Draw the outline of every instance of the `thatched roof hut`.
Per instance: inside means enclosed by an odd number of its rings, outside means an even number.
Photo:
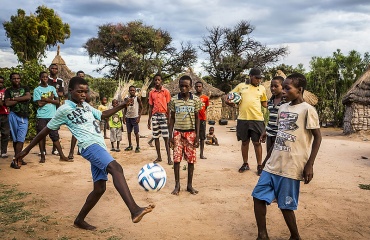
[[[353,133],[359,131],[365,131],[370,130],[370,64],[367,69],[363,75],[354,83],[343,98],[342,102],[345,106],[343,130],[345,134]]]
[[[64,80],[65,86],[64,91],[64,95],[67,96],[68,92],[68,86],[69,82],[72,77],[76,76],[76,74],[71,71],[66,64],[64,60],[60,54],[60,46],[58,45],[57,49],[57,53],[52,62],[52,64],[56,64],[58,68],[58,77]],[[93,101],[94,101],[99,98],[99,93],[96,92],[90,89],[90,95]]]
[[[192,79],[192,92],[196,92],[194,86],[196,82],[201,81],[203,84],[203,93],[211,98],[224,96],[225,93],[217,88],[214,87],[206,82],[201,78],[196,75],[192,70],[190,67],[185,73],[181,75],[175,80],[169,83],[164,85],[164,87],[168,89],[170,91],[171,95],[174,95],[180,92],[179,89],[179,80],[181,76],[186,75],[190,76]]]
[[[312,93],[307,90],[305,90],[303,94],[303,98],[305,101],[306,102],[313,106],[317,104],[318,103],[318,99],[316,95]],[[271,79],[270,81],[266,81],[261,84],[266,88],[266,90],[267,98],[270,99],[272,95],[270,88],[271,83]],[[276,74],[276,76],[280,76],[284,78],[284,80],[287,76],[280,70],[278,70]]]

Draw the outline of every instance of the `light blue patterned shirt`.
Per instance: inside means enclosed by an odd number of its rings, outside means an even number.
[[[39,86],[38,87],[34,89],[33,97],[33,101],[37,101],[41,100],[42,97],[47,98],[53,93],[54,97],[58,97],[55,87],[48,85],[47,87]],[[54,117],[56,113],[56,105],[51,103],[48,103],[41,107],[38,107],[36,117],[39,118],[48,119]]]
[[[77,104],[69,100],[66,100],[64,105],[58,108],[55,116],[47,125],[48,128],[52,130],[57,130],[61,125],[65,124],[78,141],[78,147],[81,149],[85,149],[91,145],[95,143],[105,148],[107,148],[100,130],[99,122],[101,119],[102,112],[94,108],[86,102],[83,102],[83,107],[77,107]]]

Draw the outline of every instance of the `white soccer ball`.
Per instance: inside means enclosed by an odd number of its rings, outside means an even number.
[[[166,183],[167,177],[166,178],[166,173],[163,167],[156,163],[148,163],[142,167],[138,175],[138,182],[141,187],[145,190],[154,192],[158,191],[164,187]]]
[[[232,93],[229,93],[227,98],[228,98],[229,101],[233,103],[238,104],[241,100],[242,99],[239,93],[235,92],[230,92]]]

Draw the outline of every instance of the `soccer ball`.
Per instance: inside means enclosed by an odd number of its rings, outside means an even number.
[[[166,178],[166,173],[163,167],[156,163],[148,163],[142,167],[138,175],[138,182],[139,184],[144,190],[149,191],[155,192],[160,190],[165,186],[167,177]]]
[[[242,99],[240,95],[241,94],[239,94],[235,92],[231,92],[230,94],[229,92],[227,99],[231,101],[233,103],[238,104],[241,100]]]

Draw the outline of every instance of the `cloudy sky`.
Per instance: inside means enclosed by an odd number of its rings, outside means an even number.
[[[370,0],[284,0],[280,1],[272,0],[253,1],[249,0],[159,0],[155,1],[135,0],[25,0],[0,0],[0,23],[10,20],[11,15],[16,15],[18,8],[25,10],[28,15],[35,12],[37,6],[44,5],[55,10],[65,23],[69,23],[71,30],[71,36],[61,47],[61,55],[69,67],[73,71],[83,70],[90,75],[99,76],[94,70],[98,67],[97,63],[89,58],[82,46],[88,39],[97,35],[98,26],[107,23],[125,23],[135,20],[142,20],[145,24],[168,31],[173,38],[175,47],[181,42],[190,42],[195,46],[199,46],[203,37],[207,35],[207,29],[217,26],[226,27],[232,27],[242,20],[246,20],[256,27],[251,36],[270,47],[288,46],[290,54],[279,62],[295,66],[302,62],[307,70],[309,66],[309,62],[312,56],[331,56],[336,49],[341,49],[345,55],[351,50],[356,50],[362,54],[370,51]],[[2,25],[0,25],[0,67],[8,67],[17,65],[17,59],[14,55]],[[56,48],[51,48],[43,62],[49,66],[56,53]],[[205,60],[206,56],[199,51],[198,56],[200,62]],[[197,72],[203,71],[199,63],[195,67]]]

